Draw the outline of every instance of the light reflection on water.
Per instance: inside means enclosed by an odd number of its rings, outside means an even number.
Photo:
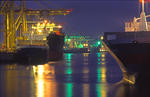
[[[55,74],[54,67],[48,64],[44,64],[42,65],[32,66],[33,68],[35,83],[36,91],[35,95],[36,93],[36,97],[53,97],[51,96],[56,95],[56,91],[55,90],[57,89],[55,79]],[[50,90],[53,90],[53,92],[50,92]]]
[[[97,73],[97,81],[102,83],[100,84],[98,84],[96,85],[97,97],[107,97],[107,88],[106,84],[107,86],[106,77],[106,73],[105,58],[105,53],[97,53],[98,62]]]
[[[89,88],[89,84],[83,84],[83,97],[89,97],[89,92],[90,92]]]
[[[32,65],[26,66],[17,64],[13,65],[0,65],[0,71],[2,80],[0,80],[0,86],[1,84],[4,88],[1,87],[0,90],[2,91],[0,96],[7,97],[60,97],[111,97],[113,96],[108,95],[110,86],[113,82],[117,82],[121,80],[122,75],[118,65],[111,59],[109,54],[104,52],[105,53],[99,53],[91,54],[87,53],[79,54],[65,53],[64,55],[64,59],[63,61],[55,62],[50,62],[46,64],[38,65]],[[117,70],[114,74],[108,75],[113,71],[112,66],[116,66]],[[113,65],[109,65],[110,63],[112,64],[113,62]],[[118,78],[118,79],[114,81],[114,79]]]

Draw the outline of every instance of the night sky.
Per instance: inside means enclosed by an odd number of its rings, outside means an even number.
[[[53,4],[55,4],[63,8],[73,9],[72,13],[69,15],[64,17],[60,17],[62,18],[58,20],[61,21],[65,22],[64,28],[66,29],[64,30],[71,34],[91,35],[97,35],[97,33],[102,32],[113,32],[124,31],[124,24],[126,21],[130,21],[132,20],[134,16],[139,16],[140,12],[140,8],[138,0],[94,0],[77,0],[79,1],[71,0],[63,0],[59,1],[55,2],[53,0]]]
[[[140,6],[139,0],[45,0],[41,1],[39,0],[35,0],[33,1],[27,1],[27,8],[43,8],[41,9],[54,8],[59,9],[61,8],[70,9],[74,10],[69,15],[65,16],[57,16],[55,19],[56,22],[59,22],[63,24],[64,26],[64,31],[69,34],[72,35],[96,35],[101,32],[115,32],[124,31],[124,24],[126,21],[130,21],[132,20],[134,16],[139,17],[140,11]],[[150,11],[148,8],[149,4],[147,2],[146,8],[147,14],[150,13]]]

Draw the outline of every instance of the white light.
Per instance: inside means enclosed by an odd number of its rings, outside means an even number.
[[[41,30],[37,30],[41,33],[43,31]]]
[[[60,25],[58,25],[58,28],[62,28],[62,26]]]

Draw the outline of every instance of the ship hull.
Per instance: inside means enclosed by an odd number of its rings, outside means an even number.
[[[63,59],[63,53],[64,39],[65,35],[50,34],[49,35],[47,38],[48,43],[47,41],[47,43],[49,48],[48,51],[48,57],[49,55],[48,60],[53,61],[59,60]]]
[[[41,64],[47,62],[48,58],[48,51],[47,47],[35,46],[27,46],[17,49],[16,54],[16,58],[14,59],[16,59],[18,63],[25,64]]]
[[[11,64],[9,63],[15,63],[16,62],[15,55],[17,54],[10,52],[0,52],[0,64],[7,63]]]
[[[150,65],[150,43],[130,43],[128,44],[115,44],[111,46],[111,49],[115,54],[123,63],[127,69],[128,71],[129,72],[134,73],[139,72],[140,69],[143,68],[147,67],[147,65]]]
[[[140,73],[138,72],[142,71],[147,68],[150,64],[150,32],[108,32],[104,34],[105,41],[104,39],[104,41],[110,49],[120,60],[126,68],[129,73]]]
[[[125,68],[121,70],[125,70],[129,73],[127,74],[130,81],[130,75],[135,75],[135,87],[136,85],[139,89],[143,88],[143,89],[149,85],[150,79],[149,81],[150,73],[149,67],[150,63],[150,32],[118,32],[120,33],[115,32],[111,32],[109,33],[105,33],[104,36],[104,42],[106,47],[107,45],[108,50],[110,53],[119,64],[121,68]],[[123,65],[125,66],[122,66]]]

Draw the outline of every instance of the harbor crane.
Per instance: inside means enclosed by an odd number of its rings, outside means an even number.
[[[0,34],[3,35],[3,39],[2,46],[5,51],[15,51],[16,49],[16,41],[18,38],[21,39],[25,39],[23,35],[23,33],[28,33],[28,23],[35,22],[33,21],[28,21],[27,17],[28,18],[29,17],[43,15],[41,14],[46,13],[47,16],[65,15],[69,15],[72,10],[66,9],[35,9],[30,9],[26,8],[26,1],[24,0],[20,0],[20,7],[18,8],[16,7],[15,0],[2,0],[0,4],[0,14],[3,19],[2,24],[3,29],[1,30]]]

